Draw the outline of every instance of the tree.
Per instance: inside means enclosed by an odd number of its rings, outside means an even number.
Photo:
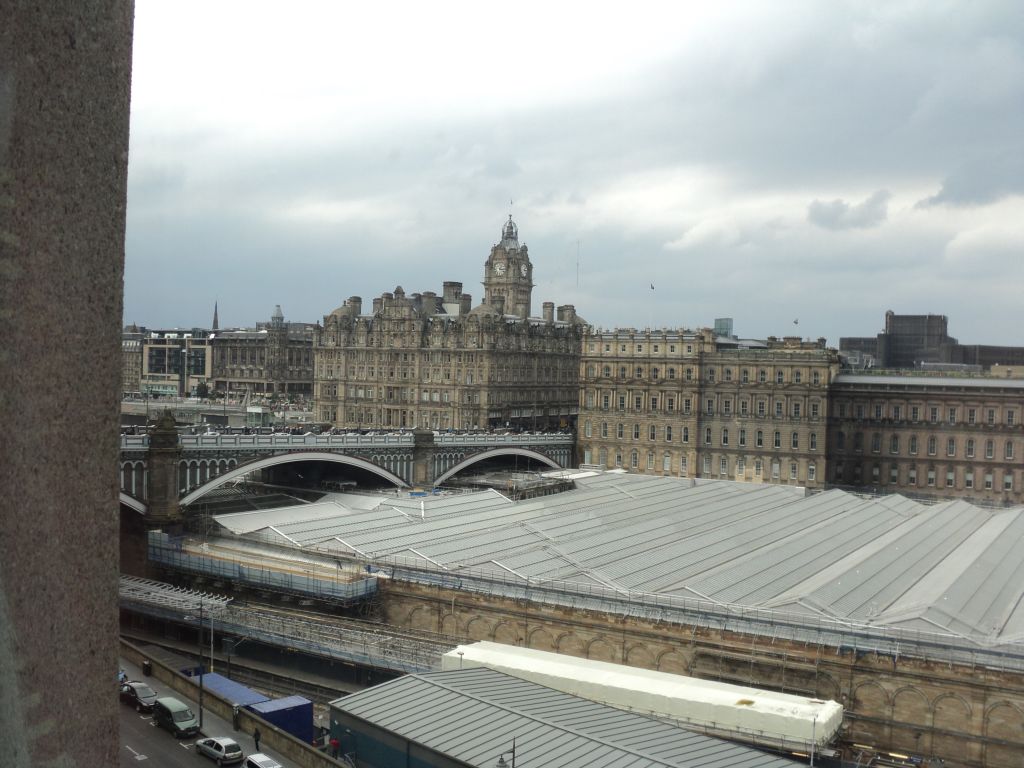
[[[202,380],[197,384],[195,393],[196,397],[204,399],[209,398],[210,392],[208,385],[205,381]]]

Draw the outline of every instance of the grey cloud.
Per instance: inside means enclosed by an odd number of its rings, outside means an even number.
[[[1024,193],[1024,149],[1004,152],[989,153],[985,156],[963,164],[946,177],[938,194],[917,202],[917,208],[925,208],[937,205],[963,206],[990,203],[1008,195]]]
[[[858,205],[852,205],[840,199],[829,201],[814,200],[808,207],[808,220],[815,225],[828,229],[839,230],[874,227],[886,220],[888,211],[888,201],[892,195],[886,190],[879,190]]]

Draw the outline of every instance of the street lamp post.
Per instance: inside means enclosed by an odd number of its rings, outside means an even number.
[[[507,752],[500,755],[496,764],[496,768],[515,768],[516,750],[515,738],[513,738],[512,748],[510,753]],[[505,754],[511,754],[511,763],[505,762]]]

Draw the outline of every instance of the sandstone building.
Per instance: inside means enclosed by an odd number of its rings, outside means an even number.
[[[1024,500],[1024,380],[979,377],[842,374],[831,389],[829,485],[939,498],[964,498],[998,504],[1021,504]]]
[[[304,323],[287,323],[278,304],[269,322],[257,324],[256,329],[216,330],[212,337],[212,388],[225,393],[239,393],[301,395],[311,395],[313,361],[312,345],[313,333],[312,326]]]
[[[544,429],[571,427],[575,423],[578,394],[578,368],[580,341],[585,325],[571,304],[555,308],[552,302],[544,302],[541,317],[532,316],[533,267],[526,244],[519,244],[517,227],[510,216],[484,264],[484,299],[476,308],[460,282],[445,282],[441,296],[433,292],[408,294],[400,287],[373,300],[371,311],[364,314],[362,299],[355,295],[327,316],[316,330],[314,385],[316,419],[337,427],[363,429],[425,428],[434,430],[499,428]]]
[[[838,355],[821,341],[806,342],[794,337],[755,342],[715,335],[711,330],[643,331],[637,330],[587,331],[581,357],[580,420],[577,454],[582,463],[652,474],[788,484],[822,488],[826,480],[826,430],[830,384],[838,373]]]

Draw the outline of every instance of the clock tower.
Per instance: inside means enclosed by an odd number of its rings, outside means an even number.
[[[490,255],[485,263],[484,288],[484,302],[490,305],[499,303],[494,300],[500,296],[503,300],[505,313],[525,318],[530,317],[532,289],[532,265],[529,259],[527,246],[519,244],[517,227],[510,216],[503,228],[501,241],[492,247]]]

